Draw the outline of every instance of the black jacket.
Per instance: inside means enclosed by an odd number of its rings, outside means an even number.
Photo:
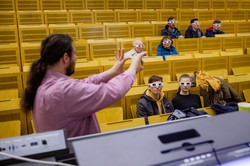
[[[180,31],[176,28],[174,28],[174,31],[171,31],[167,28],[169,28],[169,25],[167,25],[164,27],[166,28],[161,31],[161,36],[169,36],[173,39],[178,39],[179,35],[180,37],[181,35]]]
[[[148,124],[148,120],[147,118],[148,116],[157,115],[159,114],[159,110],[157,104],[153,99],[146,95],[146,90],[141,97],[141,98],[137,103],[137,116],[140,117],[144,117],[145,119],[145,123]],[[169,113],[174,111],[174,108],[171,101],[169,101],[164,95],[162,102],[163,109],[162,107],[162,112],[163,114],[165,110],[166,113]]]
[[[185,34],[185,38],[199,38],[203,36],[204,36],[201,30],[199,29],[198,28],[196,32],[193,30],[191,24],[186,31]]]

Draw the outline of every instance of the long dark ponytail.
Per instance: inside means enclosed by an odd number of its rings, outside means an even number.
[[[67,35],[61,34],[52,34],[47,37],[42,41],[41,48],[41,53],[40,51],[41,56],[39,60],[34,61],[31,67],[27,82],[27,85],[22,99],[22,103],[21,103],[24,110],[32,110],[34,105],[34,101],[38,87],[39,87],[46,73],[47,69],[47,65],[53,65],[59,61],[62,56],[66,53],[67,53],[69,57],[71,57],[73,48],[72,45],[72,38]]]

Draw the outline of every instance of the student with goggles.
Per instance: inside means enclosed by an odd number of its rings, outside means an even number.
[[[190,94],[190,89],[192,84],[190,75],[184,74],[180,76],[179,81],[179,88],[177,94],[177,95],[172,101],[173,105],[175,109],[183,110],[187,108],[193,107],[196,108],[200,108],[202,107],[201,103],[200,96],[199,96],[195,94]]]
[[[216,20],[213,22],[213,26],[207,29],[205,34],[207,38],[208,37],[215,37],[215,34],[224,34],[224,32],[220,30],[220,29],[222,25],[221,26],[221,21],[220,20]]]
[[[163,37],[159,46],[158,47],[157,52],[157,56],[162,56],[164,61],[165,61],[165,56],[172,55],[176,55],[178,54],[175,47],[173,46],[171,45],[173,45],[173,41],[172,41],[171,37],[167,36],[165,37]]]
[[[168,24],[164,27],[166,28],[162,30],[161,35],[162,36],[169,36],[173,39],[181,39],[185,38],[181,35],[181,33],[175,26],[175,25],[177,22],[174,17],[169,17],[168,20]]]
[[[192,19],[190,22],[191,24],[188,28],[185,33],[185,38],[204,38],[207,36],[204,36],[202,32],[199,28],[200,22],[199,24],[198,19]]]
[[[124,58],[129,58],[133,59],[136,55],[137,57],[137,54],[141,53],[143,51],[144,45],[142,41],[138,39],[136,39],[133,43],[133,48],[129,51],[124,54]]]
[[[167,99],[162,91],[163,86],[162,77],[156,76],[151,76],[148,81],[149,85],[148,84],[148,89],[145,91],[141,97],[141,98],[137,103],[137,116],[140,117],[144,117],[145,119],[145,123],[148,124],[148,116],[163,114],[173,112],[174,110],[174,108],[171,102]]]

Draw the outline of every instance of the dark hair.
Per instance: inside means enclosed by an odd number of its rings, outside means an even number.
[[[157,81],[161,81],[162,83],[163,78],[159,76],[154,75],[150,77],[148,81],[149,84]]]
[[[168,21],[175,19],[174,17],[170,17],[169,16]]]
[[[179,79],[179,82],[181,82],[181,79],[184,78],[189,78],[191,82],[191,76],[187,74],[182,74]],[[178,95],[180,92],[180,88],[179,86],[177,93]]]
[[[72,48],[73,50],[72,43],[73,41],[71,37],[65,34],[53,34],[48,36],[42,41],[41,46],[40,59],[34,61],[31,67],[27,82],[27,86],[25,90],[24,95],[22,99],[22,106],[25,110],[29,111],[29,110],[33,109],[35,96],[38,88],[40,85],[46,73],[47,67],[47,65],[53,65],[59,61],[64,54],[65,53],[67,53],[70,58],[72,55]]]
[[[196,21],[198,21],[198,19],[192,19],[190,22],[191,24],[195,22]]]
[[[222,22],[219,20],[214,20],[213,24],[220,23]]]
[[[171,37],[169,36],[164,36],[161,41],[160,45],[164,46],[163,45],[163,41],[166,39],[169,39],[171,41],[171,45],[173,45],[173,41]]]

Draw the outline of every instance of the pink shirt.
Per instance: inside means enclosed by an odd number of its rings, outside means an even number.
[[[66,129],[68,137],[73,137],[96,133],[100,132],[100,128],[95,113],[100,110],[122,99],[127,92],[131,87],[136,78],[135,74],[128,70],[110,80],[108,78],[105,72],[97,75],[93,75],[83,80],[79,80],[71,78],[63,74],[48,69],[42,82],[37,91],[34,104],[33,115],[33,119],[36,132],[42,132],[60,129]]]

